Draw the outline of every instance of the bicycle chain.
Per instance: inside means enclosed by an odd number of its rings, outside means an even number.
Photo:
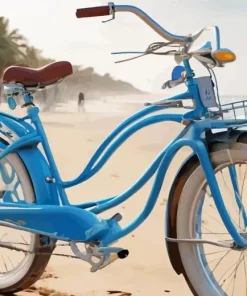
[[[19,243],[11,242],[0,242],[0,248],[3,248],[15,251],[32,254],[39,255],[47,255],[47,252],[42,252],[42,250],[44,250],[48,247],[52,246],[53,248],[53,245],[48,245],[37,247],[36,247],[35,251],[30,251],[14,246],[15,245],[22,245],[29,246],[29,244],[20,242]],[[57,253],[53,253],[50,255],[55,256],[57,256],[64,257],[72,259],[81,259],[74,255],[70,255]],[[71,245],[68,243],[64,244],[54,244],[54,249],[57,247],[67,247]]]

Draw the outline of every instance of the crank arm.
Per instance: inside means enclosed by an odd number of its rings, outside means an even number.
[[[76,256],[84,261],[88,262],[91,266],[90,272],[96,272],[96,271],[105,267],[112,263],[118,259],[123,259],[127,257],[129,253],[129,251],[125,249],[113,247],[98,247],[97,245],[93,244],[85,244],[86,252],[86,253],[81,252],[78,248],[75,242],[71,242],[70,245],[73,252]],[[97,258],[98,262],[94,262],[93,258]]]

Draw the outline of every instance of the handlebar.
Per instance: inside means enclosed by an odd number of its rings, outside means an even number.
[[[220,35],[219,30],[217,26],[208,28],[204,28],[197,32],[193,35],[181,36],[172,34],[163,28],[155,21],[143,11],[135,6],[127,5],[116,5],[110,1],[107,6],[103,6],[84,8],[77,9],[76,13],[76,17],[79,18],[95,17],[112,15],[114,19],[116,12],[130,12],[138,16],[142,20],[157,33],[162,37],[168,41],[176,43],[183,46],[188,43],[192,44],[204,31],[209,29],[213,29],[215,34],[216,40],[216,48],[219,49],[220,47]]]
[[[150,17],[143,11],[140,9],[134,6],[128,5],[116,5],[110,2],[108,6],[103,6],[87,8],[83,8],[77,9],[76,13],[76,17],[79,18],[94,17],[111,15],[115,16],[115,12],[130,12],[136,15],[141,19],[148,25],[157,33],[164,38],[169,41],[175,42],[179,44],[184,45],[188,39],[190,37],[184,36],[182,36],[174,35],[170,33],[163,28]]]

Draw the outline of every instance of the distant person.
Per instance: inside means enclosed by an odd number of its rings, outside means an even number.
[[[84,95],[82,92],[80,92],[78,98],[78,111],[84,111],[85,110],[84,107],[85,100]]]

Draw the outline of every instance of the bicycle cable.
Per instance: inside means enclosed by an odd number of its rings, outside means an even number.
[[[155,52],[158,50],[164,47],[168,47],[166,46],[173,47],[180,47],[180,45],[175,45],[173,40],[169,42],[155,42],[150,44],[147,48],[143,54],[130,58],[114,62],[116,63],[120,63],[133,60],[144,56],[149,54],[162,55],[167,55],[171,53],[175,53],[178,51],[174,50],[170,50],[165,52]]]
[[[211,80],[213,75],[213,77],[216,89],[216,96],[218,103],[219,110],[222,112],[222,117],[223,119],[223,114],[220,100],[219,93],[218,83],[217,78],[213,69],[208,67],[205,64],[205,66],[207,69],[210,75]]]

